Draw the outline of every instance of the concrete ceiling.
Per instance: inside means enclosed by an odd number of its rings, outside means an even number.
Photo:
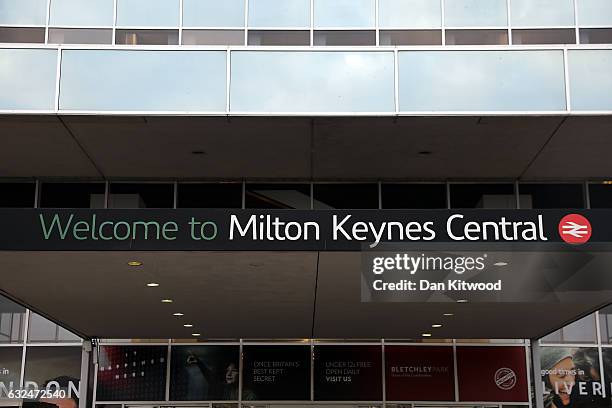
[[[365,118],[201,117],[35,116],[0,116],[2,144],[0,151],[0,176],[5,177],[48,177],[52,178],[141,179],[350,179],[354,180],[505,179],[539,180],[556,179],[608,179],[612,174],[612,165],[608,153],[612,147],[612,116],[528,117],[436,117]],[[192,151],[204,151],[199,156]]]
[[[105,338],[188,339],[195,330],[205,338],[219,339],[320,338],[358,338],[417,339],[435,323],[444,323],[443,327],[435,330],[435,338],[534,338],[542,336],[610,302],[612,285],[607,281],[584,286],[561,297],[559,302],[516,303],[396,302],[362,303],[360,289],[361,252],[93,252],[0,252],[0,270],[4,271],[0,291],[38,312],[84,336]],[[529,262],[525,256],[515,256],[517,267],[524,268]],[[144,262],[140,267],[128,267],[130,259]],[[158,288],[145,287],[148,282],[160,283]],[[172,304],[161,303],[164,298],[174,299]],[[184,328],[183,323],[192,323],[194,328]],[[172,316],[176,312],[185,313],[183,317]],[[443,313],[454,313],[453,317],[443,317]],[[607,266],[609,260],[600,259]]]

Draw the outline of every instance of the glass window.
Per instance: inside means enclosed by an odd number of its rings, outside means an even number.
[[[548,335],[541,339],[542,343],[597,343],[596,334],[596,330],[595,315],[593,314],[585,317],[574,322],[555,332]]]
[[[290,46],[305,46],[310,45],[310,31],[292,30],[249,30],[248,35],[248,45],[261,46],[281,46],[285,45]]]
[[[0,24],[13,25],[46,25],[47,7],[47,0],[0,0]]]
[[[245,23],[245,0],[183,0],[183,27],[243,27]]]
[[[520,184],[519,189],[521,208],[546,209],[569,208],[584,208],[583,185],[579,184]]]
[[[515,27],[530,27],[553,26],[570,26],[574,25],[574,0],[513,0],[510,2],[511,8],[511,24]]]
[[[343,52],[275,51],[271,52],[253,51],[241,51],[232,53],[231,109],[236,112],[347,112],[377,112],[394,110],[394,65],[392,52]]]
[[[116,29],[116,44],[135,45],[178,45],[178,30],[124,30]]]
[[[519,51],[404,51],[399,53],[399,87],[400,107],[401,111],[460,111],[481,110],[488,111],[561,110],[565,109],[565,94],[563,53],[557,50],[545,51],[536,50],[532,51],[521,50]]]
[[[442,45],[442,34],[441,30],[380,30],[380,46],[399,45]]]
[[[62,109],[95,110],[117,110],[136,111],[140,110],[177,111],[225,111],[226,97],[226,53],[222,51],[173,51],[97,50],[63,50],[60,105]]]
[[[310,184],[246,184],[245,205],[246,208],[264,209],[311,209],[311,189]]]
[[[0,43],[45,43],[45,28],[19,27],[0,27]]]
[[[331,183],[327,184],[314,184],[314,209],[375,209],[379,208],[378,184],[346,184]]]
[[[596,28],[592,29],[580,29],[580,44],[612,44],[612,28]]]
[[[75,26],[79,27],[88,26],[113,26],[113,21],[114,5],[112,0],[51,0],[50,17],[50,26]]]
[[[511,209],[516,208],[516,198],[513,184],[450,184],[450,198],[451,208],[475,208],[498,209]]]
[[[186,183],[178,185],[178,197],[177,208],[242,208],[242,183]]]
[[[253,27],[310,27],[310,0],[249,0],[248,21],[248,26]]]
[[[165,184],[156,184],[152,183],[148,184],[116,183],[110,184],[109,208],[173,208],[174,204],[174,185],[169,183]]]
[[[82,341],[79,337],[60,326],[35,313],[31,313],[30,318],[28,334],[28,343],[45,342],[45,343],[52,342],[78,342]]]
[[[13,385],[12,390],[16,391],[19,388],[21,372],[21,366],[23,347],[0,347],[0,400],[6,401],[8,396],[2,386],[4,386],[9,392],[11,389],[11,382]],[[16,402],[13,406],[19,406]]]
[[[105,185],[101,183],[42,183],[40,195],[40,208],[104,208]]]
[[[446,191],[446,184],[421,184],[385,183],[381,185],[382,193],[382,208],[387,209],[436,209],[447,208]]]
[[[444,14],[446,27],[482,27],[507,26],[507,9],[506,0],[444,0],[444,5],[445,9]]]
[[[23,341],[25,322],[25,314],[26,312],[25,308],[14,302],[0,295],[0,343],[18,343]],[[2,362],[1,357],[0,362]]]
[[[576,34],[574,29],[523,29],[521,30],[512,30],[512,40],[513,44],[576,44]]]
[[[33,208],[35,203],[35,191],[36,187],[34,183],[0,183],[0,208]]]
[[[25,372],[25,376],[24,381],[33,382],[37,384],[39,389],[44,387],[51,381],[57,381],[61,389],[72,395],[72,399],[78,404],[78,396],[75,391],[79,391],[82,353],[81,347],[57,347],[38,346],[34,347],[28,347],[26,351]],[[70,407],[75,405],[67,404],[62,406]]]
[[[182,35],[182,43],[185,45],[244,45],[244,40],[245,36],[243,30],[183,30]]]
[[[604,344],[612,344],[612,306],[607,306],[599,311],[600,330],[601,336],[601,342]]]
[[[329,31],[314,31],[314,45],[321,46],[372,46],[376,44],[376,36],[375,31],[355,30],[356,31],[342,30],[333,30]]]
[[[0,90],[0,109],[28,109],[53,110],[55,105],[55,90],[57,59],[57,50],[33,49],[0,49]]]
[[[608,110],[612,109],[612,77],[609,72],[612,72],[612,50],[569,50],[569,68],[571,103],[572,109],[577,110]]]
[[[477,30],[446,30],[446,45],[503,45],[508,44],[508,35],[507,30],[492,30],[481,29]]]
[[[49,44],[112,44],[112,29],[77,29],[49,28]]]
[[[155,27],[178,27],[180,10],[179,4],[179,0],[117,0],[117,26],[132,27],[150,26]]]
[[[612,26],[612,2],[609,0],[576,0],[577,4],[578,22],[579,26]]]
[[[382,28],[436,28],[441,27],[441,9],[439,1],[425,0],[379,0],[379,26]]]
[[[589,184],[589,199],[591,208],[612,208],[612,184],[604,183],[600,184]]]
[[[364,27],[369,28],[375,26],[375,0],[314,0],[314,26],[320,28],[339,27]]]

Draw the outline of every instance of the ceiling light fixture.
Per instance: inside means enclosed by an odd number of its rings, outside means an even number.
[[[430,333],[424,333],[423,332],[422,337],[432,337],[432,334]]]
[[[441,328],[442,326],[442,324],[432,324],[432,328]]]
[[[132,267],[136,267],[144,265],[143,264],[143,262],[139,261],[129,261],[127,264]]]
[[[184,316],[184,314],[179,312],[175,313],[172,315],[178,317]]]
[[[443,316],[450,317],[450,316],[454,316],[454,314],[452,313],[444,313]]]
[[[503,267],[503,266],[507,266],[509,264],[506,262],[501,261],[499,262],[494,263],[494,266]]]
[[[192,336],[197,337],[201,336],[201,334],[199,333],[192,333]]]
[[[194,326],[191,324],[184,324],[183,326],[187,328],[190,328]]]
[[[466,299],[461,299],[457,300],[457,303],[468,303],[468,300]]]
[[[158,287],[159,285],[159,283],[151,282],[149,284],[148,282],[146,286],[149,287]]]
[[[171,299],[162,299],[161,302],[164,303],[173,303],[173,300]]]

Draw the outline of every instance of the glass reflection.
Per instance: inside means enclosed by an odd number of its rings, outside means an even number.
[[[46,25],[47,4],[47,0],[0,0],[0,24],[15,25]]]
[[[561,51],[519,51],[411,51],[399,52],[399,76],[400,110],[405,111],[468,111],[472,110],[495,111],[513,111],[532,110],[553,111],[565,109],[565,101],[563,55]]]
[[[571,101],[572,109],[579,110],[608,110],[612,109],[612,74],[612,50],[570,50],[568,58],[569,62],[569,74]]]
[[[445,25],[448,27],[482,27],[503,26],[507,25],[507,9],[506,0],[445,0]]]
[[[130,27],[148,26],[153,27],[178,27],[179,23],[179,0],[117,0],[117,26]]]
[[[222,1],[214,0],[183,0],[183,27],[244,27],[244,20],[245,4],[244,0],[226,0]]]
[[[511,0],[511,22],[513,26],[526,27],[551,26],[570,26],[574,24],[574,7],[573,0]]]
[[[326,27],[367,27],[375,27],[375,0],[314,0],[314,26],[319,28]]]
[[[225,101],[226,53],[222,51],[167,51],[65,50],[62,59],[62,75],[60,105],[62,109],[91,110],[118,110],[133,111],[146,110],[169,111],[225,111]]]
[[[379,26],[382,28],[436,28],[441,27],[441,11],[440,2],[429,0],[379,0]]]
[[[310,27],[310,0],[249,0],[248,21],[250,27]]]
[[[267,52],[242,51],[232,53],[231,92],[231,110],[238,112],[388,112],[394,110],[394,68],[392,52],[304,52],[291,51]]]
[[[50,25],[55,26],[113,26],[113,0],[51,0],[50,9]]]
[[[577,4],[578,22],[579,26],[612,26],[612,1],[608,0],[576,0]]]

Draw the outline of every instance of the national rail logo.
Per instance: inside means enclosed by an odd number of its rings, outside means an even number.
[[[588,242],[592,234],[592,226],[587,218],[579,214],[568,214],[561,219],[559,223],[558,230],[560,237],[567,243],[576,245]]]

